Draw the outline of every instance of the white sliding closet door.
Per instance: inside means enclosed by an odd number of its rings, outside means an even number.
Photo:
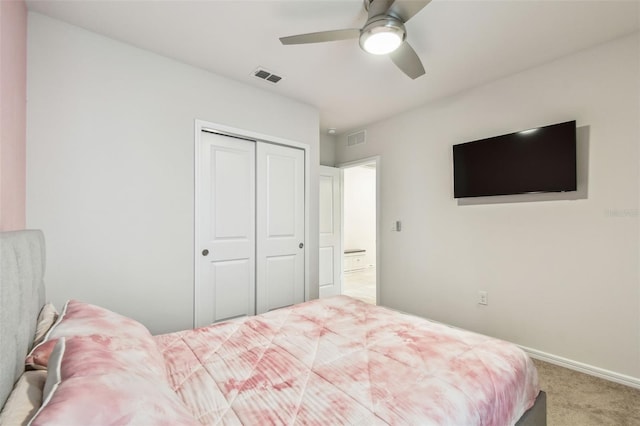
[[[225,319],[245,315],[254,315],[255,309],[255,142],[206,132],[202,132],[199,160],[199,179],[197,226],[196,268],[195,301],[195,326],[201,326]]]
[[[305,301],[305,163],[304,150],[290,147],[226,136],[203,131],[200,136],[197,162],[196,229],[195,327],[231,318],[263,312]]]
[[[257,249],[257,292],[256,309],[258,314],[304,301],[304,257],[305,249],[304,233],[304,181],[305,177],[304,162],[304,150],[266,143],[258,143],[257,148],[257,233],[256,237]]]

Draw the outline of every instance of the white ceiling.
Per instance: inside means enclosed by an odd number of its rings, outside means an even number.
[[[333,127],[341,133],[396,114],[425,103],[538,65],[594,45],[638,31],[640,27],[640,1],[562,1],[482,0],[468,1],[434,0],[407,24],[408,40],[423,61],[427,74],[413,81],[398,70],[388,58],[370,55],[360,50],[357,40],[283,47],[277,38],[281,36],[335,29],[361,27],[367,18],[361,0],[321,1],[302,0],[162,1],[31,0],[26,3],[30,9],[107,36],[213,72],[217,74],[314,105],[319,109],[322,130]],[[251,74],[259,65],[285,78],[276,85],[257,79]]]

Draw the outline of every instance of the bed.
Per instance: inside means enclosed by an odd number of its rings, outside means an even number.
[[[44,239],[39,231],[0,233],[2,261],[0,303],[0,405],[10,405],[24,390],[25,361],[40,374],[41,397],[36,399],[23,423],[35,426],[46,424],[321,424],[546,425],[546,396],[538,387],[537,373],[529,357],[515,345],[365,303],[343,296],[313,301],[251,317],[242,318],[192,330],[153,336],[140,323],[97,306],[73,300],[67,303],[55,323],[32,350],[37,319],[44,303]]]

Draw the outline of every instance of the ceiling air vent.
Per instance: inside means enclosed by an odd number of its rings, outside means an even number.
[[[274,84],[278,83],[282,78],[282,77],[271,72],[261,67],[258,67],[252,74],[253,76],[262,80],[267,81]]]
[[[364,144],[366,141],[366,132],[367,131],[364,130],[351,134],[347,136],[347,146],[353,146],[361,144]]]

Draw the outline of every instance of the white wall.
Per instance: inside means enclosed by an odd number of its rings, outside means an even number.
[[[311,148],[310,240],[307,245],[310,251],[311,297],[318,297],[318,213],[319,113],[313,107],[212,74],[34,13],[30,13],[28,32],[27,226],[44,230],[48,249],[46,281],[49,299],[59,306],[70,297],[105,306],[141,321],[156,333],[188,328],[193,325],[194,120],[199,119],[309,144]]]
[[[335,146],[336,140],[335,136],[329,135],[323,132],[319,134],[320,152],[320,164],[322,165],[334,167],[336,163],[335,162]]]
[[[366,265],[375,266],[376,258],[376,169],[361,166],[344,169],[343,181],[344,199],[343,209],[344,219],[343,227],[344,231],[343,240],[345,249],[366,249],[365,260]]]
[[[27,10],[24,0],[17,1],[0,1],[0,166],[0,231],[7,231],[25,229],[26,166],[26,77],[27,53]]]
[[[640,379],[639,196],[640,86],[640,42],[637,34],[529,70],[428,105],[367,127],[367,144],[347,148],[345,137],[338,138],[336,162],[343,162],[381,154],[381,197],[383,225],[397,218],[403,221],[402,232],[389,232],[384,226],[381,236],[381,298],[384,305],[498,337],[542,351]],[[580,185],[588,184],[588,198],[579,200],[508,202],[520,200],[507,197],[499,204],[459,205],[453,198],[451,146],[458,143],[576,118],[581,136],[579,143],[583,165]],[[489,306],[476,304],[478,290],[488,290]]]

